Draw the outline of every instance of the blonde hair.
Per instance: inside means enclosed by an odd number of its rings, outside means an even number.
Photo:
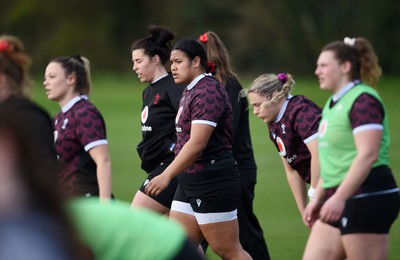
[[[254,80],[248,88],[241,91],[240,95],[241,97],[246,96],[250,93],[256,93],[266,98],[267,102],[266,100],[261,106],[261,110],[272,103],[276,103],[288,97],[295,83],[291,75],[289,74],[284,74],[282,73],[277,75],[273,74],[265,74],[261,75]]]
[[[7,86],[12,95],[24,97],[29,97],[30,93],[30,89],[31,81],[28,72],[29,67],[31,63],[31,59],[26,53],[22,41],[18,38],[14,36],[8,35],[0,35],[0,42],[2,46],[0,52],[0,73],[5,75],[7,78]]]

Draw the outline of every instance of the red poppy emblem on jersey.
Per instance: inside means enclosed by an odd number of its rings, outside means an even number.
[[[146,120],[147,122],[148,114],[148,106],[146,106],[143,110],[141,114],[141,120],[142,124],[145,124]]]
[[[286,156],[286,149],[284,144],[280,137],[277,137],[276,140],[277,146],[278,144],[279,154],[282,156]]]
[[[183,106],[181,106],[178,111],[177,116],[176,114],[175,124],[177,124],[182,112],[183,108]]]
[[[320,124],[319,129],[319,136],[322,137],[323,137],[326,132],[326,130],[328,126],[328,122],[325,118]]]

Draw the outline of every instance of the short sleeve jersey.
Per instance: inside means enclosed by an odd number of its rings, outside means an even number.
[[[97,187],[96,165],[89,153],[89,150],[97,146],[107,144],[105,124],[102,116],[95,106],[83,96],[79,96],[74,98],[63,107],[61,112],[56,115],[53,120],[55,144],[55,149],[59,159],[62,168],[61,183],[65,187],[67,192],[72,192],[81,185],[85,186],[89,183]]]
[[[321,116],[321,109],[313,102],[300,94],[299,96],[289,96],[282,108],[275,121],[269,123],[268,127],[270,132],[270,138],[275,145],[279,153],[288,163],[294,170],[296,170],[305,182],[310,183],[310,171],[311,155],[306,145],[310,141],[318,137],[318,129]]]
[[[190,138],[191,126],[194,124],[206,124],[215,128],[206,147],[196,162],[185,170],[186,173],[193,173],[203,170],[205,162],[215,160],[232,154],[232,129],[233,119],[232,110],[229,98],[225,89],[215,78],[202,74],[191,82],[184,91],[180,102],[180,106],[176,118],[177,143],[175,153],[178,154],[184,145]]]
[[[139,155],[142,161],[141,166],[146,172],[150,172],[160,164],[169,149],[172,149],[176,141],[175,124],[175,119],[178,109],[180,99],[185,85],[177,84],[174,81],[170,73],[168,75],[147,86],[142,95],[143,101],[141,116],[141,121],[142,141],[138,144],[137,149]]]

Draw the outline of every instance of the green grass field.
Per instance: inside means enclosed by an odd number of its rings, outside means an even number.
[[[113,191],[117,198],[130,202],[141,183],[145,177],[145,173],[141,170],[138,156],[136,150],[136,145],[141,139],[140,117],[141,107],[141,93],[145,85],[138,82],[137,77],[133,74],[98,74],[93,76],[93,92],[90,98],[96,105],[102,113],[106,121],[113,167]],[[251,115],[251,126],[252,138],[258,169],[258,183],[256,187],[255,211],[263,228],[272,259],[300,259],[306,242],[309,230],[303,225],[292,195],[288,186],[281,161],[275,148],[269,140],[265,123]],[[391,166],[399,184],[400,182],[400,138],[398,134],[400,130],[400,121],[397,112],[400,93],[397,88],[400,83],[400,79],[392,78],[383,78],[378,85],[378,89],[385,103],[388,115],[391,134]],[[321,91],[318,87],[316,78],[309,79],[298,79],[294,93],[301,93],[315,101],[318,105],[323,106],[329,94]],[[34,99],[53,115],[60,110],[57,103],[48,101],[43,90],[40,77],[35,83]],[[392,228],[390,236],[390,259],[399,259],[400,253],[400,220],[397,220]],[[219,259],[210,251],[207,259]],[[246,87],[249,81],[243,81]]]

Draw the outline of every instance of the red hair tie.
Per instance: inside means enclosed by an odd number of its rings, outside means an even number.
[[[9,50],[10,45],[8,41],[4,40],[0,40],[0,50],[1,52],[5,51],[4,52]]]
[[[216,65],[212,62],[208,61],[207,65],[207,69],[206,72],[208,73],[212,73],[210,74],[215,75]]]
[[[207,33],[203,33],[205,34],[200,35],[199,40],[204,43],[207,43],[208,39],[208,37]]]

